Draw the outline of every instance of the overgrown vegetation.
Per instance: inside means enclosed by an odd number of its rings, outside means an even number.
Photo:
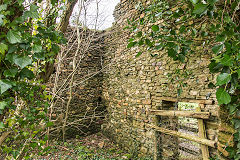
[[[42,16],[41,10],[37,5],[38,0],[33,2],[21,0],[0,0],[0,66],[1,64],[0,73],[0,131],[2,134],[0,138],[0,158],[9,159],[27,159],[34,154],[41,154],[48,151],[49,148],[45,145],[47,138],[43,131],[52,124],[49,122],[47,114],[49,105],[48,103],[49,95],[46,94],[45,90],[46,86],[41,85],[41,79],[39,79],[39,73],[44,72],[43,67],[45,63],[53,63],[55,55],[60,51],[58,45],[64,42],[63,37],[55,30],[55,26],[46,27],[45,22]],[[51,6],[57,6],[57,1],[51,0]]]
[[[239,20],[240,16],[239,12],[240,0],[195,0],[165,1],[155,0],[153,3],[146,7],[139,3],[137,8],[141,16],[128,21],[129,26],[125,27],[135,34],[129,41],[127,48],[138,47],[141,49],[147,49],[153,57],[158,55],[152,54],[160,51],[165,50],[172,59],[180,61],[184,63],[186,58],[187,58],[196,52],[201,52],[201,54],[210,54],[212,57],[210,65],[208,66],[211,73],[218,74],[216,81],[216,84],[209,84],[209,88],[217,88],[216,95],[218,103],[222,107],[226,107],[229,111],[229,119],[235,127],[236,131],[234,138],[236,145],[232,147],[228,146],[226,150],[230,153],[229,157],[236,160],[240,158],[240,119],[238,118],[240,114],[240,109],[239,100],[240,96],[239,91],[240,87],[239,83],[240,75],[240,31]],[[185,87],[180,84],[179,86],[178,95],[181,93],[181,87]],[[135,57],[139,57],[144,52],[139,52]],[[147,25],[149,29],[143,27]]]

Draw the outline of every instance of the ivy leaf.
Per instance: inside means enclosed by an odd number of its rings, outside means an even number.
[[[227,36],[225,35],[217,35],[216,40],[218,42],[222,42],[226,40]]]
[[[198,0],[190,0],[194,5],[198,3],[200,1]]]
[[[152,44],[150,40],[149,39],[145,39],[145,44],[149,46],[150,47],[152,47]]]
[[[33,45],[33,51],[34,53],[38,53],[42,51],[42,46],[40,45]]]
[[[7,10],[7,4],[2,4],[4,5],[0,5],[0,11]]]
[[[0,93],[2,94],[3,93],[12,87],[12,83],[8,80],[0,80]]]
[[[139,38],[142,37],[142,33],[143,32],[139,31],[136,36],[137,37]]]
[[[142,52],[137,52],[139,53],[135,56],[136,58],[139,57],[142,53]]]
[[[182,88],[178,88],[180,89],[177,89],[177,93],[178,97],[181,96],[182,91],[183,93]]]
[[[212,5],[213,5],[219,0],[208,0],[208,3]]]
[[[12,53],[8,53],[5,58],[7,60],[12,64],[14,63],[14,60],[19,56],[16,54]],[[10,49],[11,49],[11,48],[10,47]]]
[[[240,69],[237,70],[238,76],[239,79],[240,77]]]
[[[30,57],[26,56],[21,56],[17,57],[17,58],[13,60],[15,64],[21,67],[21,69],[33,63],[32,62],[32,61]]]
[[[3,129],[4,127],[4,126],[3,122],[0,122],[0,129]]]
[[[233,64],[233,59],[228,55],[224,55],[223,59],[221,59],[221,64],[223,64],[225,66],[232,66]]]
[[[144,42],[141,38],[141,40],[139,40],[138,45],[140,45],[140,46],[144,44]]]
[[[9,69],[4,71],[4,73],[3,73],[6,78],[11,77],[15,77],[18,71],[18,69],[16,68],[12,68],[14,69]]]
[[[204,13],[207,9],[207,4],[199,3],[195,5],[193,12],[195,14],[200,14]]]
[[[217,84],[215,85],[220,86],[226,84],[231,80],[231,75],[227,73],[223,73],[219,75],[218,74],[217,80]]]
[[[51,4],[54,5],[56,5],[54,4],[58,1],[56,0],[51,0]]]
[[[34,73],[30,70],[27,68],[23,68],[25,69],[22,69],[20,73],[20,77],[21,79],[28,78],[30,80],[34,78]]]
[[[216,93],[216,97],[220,106],[222,104],[227,104],[231,102],[231,96],[223,89],[225,88],[218,88]]]
[[[3,101],[1,102],[0,103],[0,110],[4,110],[7,105],[8,105],[7,102]]]
[[[177,55],[176,57],[177,52],[173,49],[172,48],[168,49],[168,56],[172,57],[174,60],[177,59]]]
[[[4,20],[6,17],[4,15],[0,14],[0,26],[3,26],[4,24]]]
[[[240,120],[238,119],[234,119],[234,123],[235,129],[239,129],[240,127]]]
[[[224,46],[224,44],[219,44],[221,45],[215,45],[212,49],[213,53],[217,54],[223,50]]]
[[[136,45],[138,43],[136,42],[130,42],[127,46],[127,48],[130,48]]]
[[[8,30],[7,37],[8,41],[12,44],[19,43],[21,42],[21,36],[20,32],[15,32],[17,31],[10,30],[9,32]]]
[[[0,54],[1,52],[4,56],[6,54],[4,53],[8,50],[8,46],[6,44],[2,43],[0,43]]]
[[[236,105],[228,104],[229,111],[232,116],[236,111],[237,109],[237,106]]]
[[[157,25],[153,25],[152,28],[153,31],[155,32],[159,31],[159,26]]]

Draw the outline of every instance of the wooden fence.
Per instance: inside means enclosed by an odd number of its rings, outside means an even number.
[[[176,102],[188,102],[195,103],[199,104],[195,111],[185,111],[165,110],[150,110],[150,115],[158,116],[179,117],[197,118],[198,120],[198,136],[196,136],[172,130],[167,129],[162,127],[159,127],[157,121],[155,125],[149,124],[147,124],[147,127],[155,129],[156,132],[161,132],[165,134],[174,136],[196,142],[200,144],[201,146],[202,156],[203,160],[208,160],[210,156],[209,157],[209,152],[208,147],[211,147],[216,148],[217,146],[217,142],[207,139],[205,128],[204,119],[209,119],[210,117],[210,112],[201,112],[201,108],[204,108],[205,103],[206,104],[211,104],[214,102],[210,100],[196,100],[169,98],[171,97],[167,98],[163,98],[161,99],[165,101]],[[158,160],[158,149],[157,145],[155,145],[155,149],[154,160]]]

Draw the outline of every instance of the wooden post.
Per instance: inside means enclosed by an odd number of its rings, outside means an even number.
[[[198,119],[198,125],[199,133],[199,137],[202,138],[206,139],[207,137],[206,138],[205,126],[203,120],[204,119]],[[209,153],[208,146],[203,144],[200,144],[201,146],[203,160],[209,160]],[[204,104],[199,104],[199,108],[198,106],[196,109],[197,112],[201,112],[201,108],[205,107],[204,106]]]
[[[158,160],[158,141],[159,143],[158,136],[158,131],[155,130],[154,133],[155,131],[154,135],[155,133],[154,139],[155,143],[154,144],[154,160]],[[154,123],[157,127],[158,124],[158,121],[157,116],[154,116]]]

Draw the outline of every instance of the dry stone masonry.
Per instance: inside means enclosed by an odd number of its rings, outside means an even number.
[[[77,72],[75,79],[75,83],[77,84],[87,77],[85,81],[73,88],[73,98],[70,109],[70,114],[69,119],[73,121],[79,120],[82,116],[91,115],[97,110],[101,117],[106,105],[108,114],[106,114],[106,122],[102,125],[102,129],[105,134],[134,155],[152,157],[154,156],[155,148],[157,148],[163,159],[169,160],[178,157],[180,153],[179,148],[186,148],[186,144],[181,146],[182,141],[176,137],[157,132],[148,125],[157,124],[171,130],[182,131],[185,127],[179,125],[179,120],[175,117],[156,117],[150,114],[150,110],[154,109],[171,110],[178,110],[178,105],[173,100],[181,102],[192,101],[197,101],[207,102],[201,109],[202,112],[210,112],[210,118],[204,121],[206,128],[207,139],[217,142],[217,147],[208,147],[211,158],[217,156],[225,160],[228,153],[225,149],[227,144],[233,146],[233,133],[235,132],[229,124],[227,111],[222,107],[218,106],[215,94],[215,89],[211,89],[207,86],[210,82],[214,82],[217,75],[210,74],[208,68],[211,58],[211,54],[203,53],[200,46],[196,54],[189,55],[185,63],[174,61],[163,51],[151,54],[158,54],[154,58],[146,49],[141,56],[136,58],[139,48],[127,49],[128,39],[133,35],[124,29],[127,24],[127,19],[133,17],[139,17],[143,15],[135,10],[135,6],[139,1],[148,6],[152,1],[144,0],[122,0],[116,7],[114,14],[116,22],[110,30],[104,32],[96,33],[95,37],[80,64],[80,68]],[[62,64],[59,85],[63,84],[66,79],[72,72],[72,61],[77,45],[75,44],[66,58],[67,60]],[[60,96],[64,98],[56,100],[57,106],[63,110],[66,105],[68,95],[68,91],[63,91]],[[84,122],[89,128],[79,127],[85,131],[92,131],[99,128],[99,123],[93,123],[89,124],[92,120]],[[79,129],[69,126],[68,131],[71,135],[79,134]],[[180,83],[184,84],[183,91],[179,97],[177,93]],[[187,153],[199,151],[190,148]],[[184,126],[195,132],[197,129]],[[69,44],[74,43],[75,36]],[[90,30],[85,36],[91,34]],[[144,26],[147,31],[149,26]],[[69,29],[69,33],[74,31]],[[97,48],[93,46],[102,46]],[[54,113],[58,115],[62,113]]]
[[[112,138],[124,148],[140,156],[153,156],[154,152],[156,134],[153,129],[146,126],[149,124],[154,124],[155,118],[149,114],[149,109],[174,109],[174,104],[163,99],[176,98],[181,102],[181,99],[194,100],[205,100],[212,102],[205,105],[202,111],[210,112],[210,119],[204,121],[206,125],[206,132],[208,140],[216,141],[218,145],[214,148],[209,147],[210,157],[218,156],[224,159],[228,154],[225,150],[225,144],[233,145],[233,139],[232,135],[234,131],[228,123],[226,115],[226,111],[218,106],[215,94],[215,90],[208,87],[209,82],[214,82],[216,75],[210,74],[208,66],[212,57],[208,54],[202,53],[200,49],[195,55],[190,55],[185,63],[180,63],[169,58],[165,52],[159,52],[157,57],[153,57],[146,51],[138,58],[135,57],[139,50],[137,48],[129,49],[126,48],[128,39],[132,36],[129,32],[123,29],[127,24],[127,18],[142,15],[136,11],[135,6],[138,1],[122,0],[116,7],[114,14],[116,21],[111,30],[111,34],[104,39],[107,46],[108,46],[104,55],[104,65],[108,66],[104,73],[103,82],[103,99],[108,111],[107,123],[102,126],[104,133]],[[172,159],[174,152],[170,150],[163,149],[162,156],[166,159]],[[179,82],[184,83],[183,91],[179,98],[177,95],[177,91],[179,88]],[[151,3],[150,1],[142,0],[143,5],[147,5]],[[161,139],[169,138],[169,136],[162,134]],[[164,143],[162,140],[158,143]],[[167,107],[165,105],[169,103]],[[166,153],[170,153],[168,156]]]

